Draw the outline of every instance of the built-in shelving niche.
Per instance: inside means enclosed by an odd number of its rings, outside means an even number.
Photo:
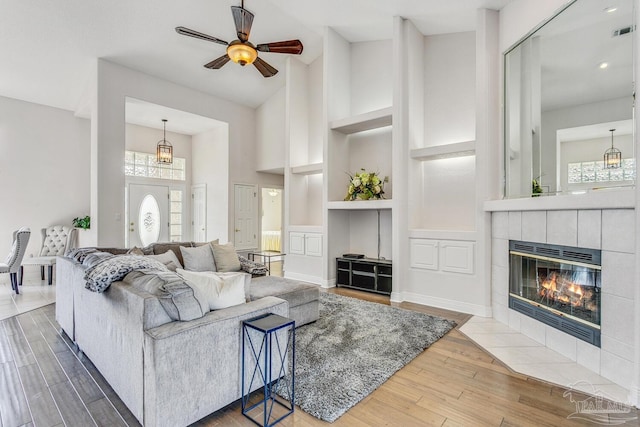
[[[323,174],[323,163],[316,163],[310,164],[302,165],[291,167],[291,173],[297,175],[308,175]]]
[[[467,156],[475,155],[475,141],[466,141],[464,142],[452,143],[415,149],[410,150],[410,157],[415,160],[424,161]]]
[[[388,107],[383,109],[373,111],[346,118],[333,121],[329,124],[331,129],[347,135],[385,127],[392,125],[392,107]]]

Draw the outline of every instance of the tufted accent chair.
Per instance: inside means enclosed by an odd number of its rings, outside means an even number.
[[[28,243],[30,236],[30,228],[23,227],[13,233],[13,242],[11,250],[7,258],[5,263],[0,263],[0,273],[9,273],[12,287],[12,288],[19,295],[19,283],[17,273],[21,270],[21,265]]]
[[[53,267],[56,262],[56,257],[66,255],[75,246],[77,230],[72,227],[59,225],[56,225],[41,229],[42,239],[42,247],[38,257],[24,258],[22,265],[39,265],[41,269],[41,279],[45,280],[45,274],[44,270],[46,265],[48,268],[48,284],[52,285]]]
[[[75,237],[76,229],[68,226],[62,226],[57,225],[41,229],[43,244],[39,255],[40,257],[47,256],[63,256],[67,254],[75,243]]]

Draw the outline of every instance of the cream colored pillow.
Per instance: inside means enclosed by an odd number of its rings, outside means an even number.
[[[205,245],[197,247],[179,247],[184,261],[184,269],[191,271],[217,271],[217,267],[215,263],[211,245]]]
[[[159,261],[165,265],[169,270],[175,272],[177,268],[181,268],[183,267],[180,262],[177,256],[173,250],[169,249],[165,253],[157,255],[147,255],[147,257],[155,259]]]
[[[241,270],[241,265],[235,248],[231,242],[223,245],[212,243],[211,245],[216,266],[218,272],[236,272]]]
[[[190,285],[197,289],[199,294],[203,295],[209,305],[210,310],[217,310],[245,303],[245,289],[244,287],[245,279],[243,274],[237,274],[206,272],[194,272],[181,269],[175,271]]]

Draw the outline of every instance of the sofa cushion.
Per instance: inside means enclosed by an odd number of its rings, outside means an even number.
[[[250,290],[250,295],[252,301],[268,296],[275,296],[287,300],[290,308],[298,306],[319,299],[319,288],[315,285],[274,276],[266,276],[252,279]]]
[[[172,250],[176,255],[181,265],[184,265],[184,262],[181,251],[180,247],[192,247],[192,242],[158,242],[152,244],[145,248],[143,248],[143,252],[146,248],[145,254],[146,255],[152,254],[155,255],[165,254],[168,250]],[[150,253],[146,253],[147,251]]]
[[[198,288],[206,297],[209,310],[217,310],[245,303],[246,301],[244,284],[245,280],[243,273],[192,272],[178,268],[177,272],[188,284]]]
[[[186,247],[179,247],[184,260],[184,269],[191,271],[217,271],[211,246],[207,244],[199,247],[190,248]]]
[[[168,271],[164,264],[156,260],[144,257],[128,255],[122,255],[108,258],[87,269],[84,278],[86,281],[85,288],[95,292],[103,292],[108,288],[111,283],[121,280],[130,272],[136,270],[147,270]]]
[[[235,248],[231,242],[223,245],[212,243],[211,245],[216,266],[217,271],[224,272],[236,272],[241,270],[241,265]]]
[[[167,250],[165,253],[157,255],[147,255],[147,257],[157,260],[161,262],[171,271],[175,272],[177,268],[181,268],[183,267],[180,262],[173,250]]]
[[[123,282],[128,284],[135,288],[146,292],[157,297],[167,314],[172,320],[187,321],[202,317],[210,310],[207,302],[203,295],[199,293],[181,277],[175,273],[170,271],[157,272],[145,271],[132,271],[124,277]]]
[[[143,250],[142,249],[137,247],[138,246],[134,246],[134,247],[129,249],[127,252],[127,254],[132,255],[145,255]]]

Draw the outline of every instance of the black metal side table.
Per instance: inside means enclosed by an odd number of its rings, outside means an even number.
[[[242,414],[258,425],[264,427],[272,426],[294,412],[295,366],[295,321],[278,315],[270,313],[259,317],[243,321],[242,362]],[[289,370],[289,357],[291,361]]]

